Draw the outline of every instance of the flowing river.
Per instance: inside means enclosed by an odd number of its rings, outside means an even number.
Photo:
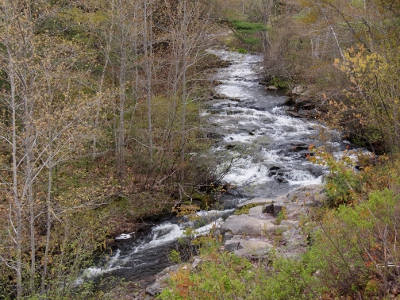
[[[199,212],[198,216],[202,218],[205,225],[196,229],[195,234],[206,234],[213,226],[217,226],[230,214],[237,203],[255,197],[269,198],[283,194],[298,186],[318,183],[322,182],[323,169],[307,161],[308,148],[309,144],[319,145],[318,137],[322,127],[315,121],[287,117],[283,104],[287,98],[274,92],[269,92],[259,83],[262,59],[262,55],[241,54],[219,49],[211,49],[210,52],[231,63],[229,67],[218,69],[211,79],[220,83],[215,88],[218,95],[215,99],[210,101],[202,115],[212,127],[208,135],[219,138],[209,154],[216,158],[221,173],[225,174],[223,181],[234,187],[222,199],[225,210],[219,211]],[[137,236],[133,233],[116,237],[117,245],[108,258],[100,260],[97,265],[85,270],[74,284],[78,285],[86,280],[114,278],[127,281],[140,281],[144,284],[151,282],[153,276],[171,264],[167,256],[179,237],[184,236],[185,228],[196,226],[191,221],[173,219],[161,223],[152,227],[147,234]],[[332,134],[329,143],[335,151],[343,150],[346,145],[342,143],[339,135]]]

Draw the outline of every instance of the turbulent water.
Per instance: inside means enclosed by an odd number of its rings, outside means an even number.
[[[196,236],[208,233],[214,227],[218,227],[225,218],[234,211],[232,210],[214,211],[202,211],[197,213],[197,216],[192,217],[198,221],[191,221],[187,218],[175,219],[161,223],[152,227],[149,233],[137,235],[136,237],[135,233],[124,234],[115,238],[117,242],[117,249],[111,253],[109,257],[103,258],[94,266],[84,270],[79,278],[75,281],[74,285],[77,286],[88,280],[96,280],[100,286],[108,286],[108,278],[115,278],[127,281],[141,281],[145,285],[151,282],[153,276],[168,266],[172,264],[168,257],[171,249],[174,249],[178,238],[185,236],[185,228],[196,228],[191,232],[191,236]]]
[[[231,66],[219,70],[213,79],[220,83],[215,89],[220,99],[215,99],[209,103],[209,108],[203,115],[214,127],[213,135],[223,138],[213,149],[213,156],[221,158],[221,171],[229,169],[223,179],[238,188],[232,192],[235,197],[241,196],[245,198],[258,196],[263,197],[273,197],[284,193],[298,186],[312,184],[321,183],[323,172],[321,168],[307,161],[308,148],[310,144],[318,145],[321,132],[325,129],[315,121],[293,118],[287,115],[283,104],[287,98],[274,92],[269,92],[261,85],[259,76],[262,57],[258,55],[249,55],[220,50],[209,50],[213,53],[230,62]],[[340,141],[340,136],[330,131],[329,144],[337,151],[344,146]]]
[[[321,128],[317,123],[309,120],[297,119],[287,116],[283,104],[287,98],[274,92],[267,92],[263,86],[259,84],[262,57],[258,55],[241,54],[223,50],[209,50],[210,52],[231,63],[229,67],[219,69],[211,79],[220,83],[215,89],[219,99],[211,100],[202,116],[213,128],[207,133],[211,137],[218,137],[215,146],[210,150],[220,169],[221,174],[225,174],[224,181],[235,187],[230,189],[230,195],[225,197],[225,207],[229,208],[239,202],[252,197],[272,197],[285,193],[297,186],[319,183],[322,181],[323,170],[307,161],[306,157],[309,144],[319,144],[318,139]],[[85,280],[104,278],[110,276],[130,280],[141,280],[149,278],[171,264],[168,258],[168,254],[176,240],[184,235],[185,228],[194,226],[193,222],[178,220],[161,223],[153,227],[148,234],[137,236],[133,233],[124,235],[116,238],[118,247],[108,259],[100,261],[96,266],[85,270],[75,282],[77,286]],[[232,209],[223,211],[199,212],[198,216],[204,220],[205,225],[195,230],[197,235],[209,232],[212,226],[218,226],[228,214],[232,213]],[[340,137],[334,134],[330,144],[337,151],[344,146],[340,141]]]

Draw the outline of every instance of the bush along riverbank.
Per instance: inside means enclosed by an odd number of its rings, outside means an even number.
[[[354,169],[348,156],[336,162],[329,153],[318,150],[316,155],[321,157],[320,163],[328,164],[331,170],[324,186],[302,187],[286,195],[271,200],[258,198],[243,204],[236,209],[237,214],[228,218],[222,226],[211,235],[197,240],[202,246],[199,257],[193,258],[191,262],[176,267],[174,272],[170,272],[148,290],[149,294],[156,295],[160,299],[347,299],[395,298],[400,292],[398,277],[400,255],[397,235],[400,225],[399,215],[400,163],[399,157],[391,158],[381,157],[375,161],[365,160],[360,172]]]

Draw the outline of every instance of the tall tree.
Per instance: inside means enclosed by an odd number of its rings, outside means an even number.
[[[73,43],[50,35],[39,33],[40,22],[55,13],[57,6],[50,6],[44,1],[34,4],[29,1],[4,2],[0,5],[4,29],[0,34],[0,40],[3,46],[0,56],[0,66],[5,75],[2,79],[7,83],[1,94],[1,100],[6,111],[10,112],[10,118],[2,121],[2,137],[6,151],[11,157],[8,172],[2,172],[2,181],[12,188],[6,190],[6,196],[9,201],[9,228],[10,240],[14,242],[13,258],[8,260],[8,265],[15,270],[17,282],[16,288],[18,300],[25,295],[34,295],[37,290],[38,267],[37,256],[38,241],[37,232],[44,230],[38,226],[38,220],[42,214],[46,215],[45,227],[46,237],[41,287],[44,294],[50,243],[50,235],[55,205],[53,201],[53,170],[56,165],[67,160],[82,149],[82,143],[88,137],[87,132],[89,116],[88,111],[92,99],[84,95],[78,85],[71,88],[71,81],[82,82],[86,72],[76,71],[75,65],[82,50]],[[41,187],[47,177],[47,196],[43,199]],[[29,288],[24,287],[24,274],[29,273]],[[29,268],[25,267],[27,259],[30,264]],[[25,252],[30,254],[29,260],[25,256]]]

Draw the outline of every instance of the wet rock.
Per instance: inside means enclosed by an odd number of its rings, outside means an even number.
[[[288,110],[287,113],[289,115],[296,118],[303,118],[304,116],[297,112],[292,110]]]
[[[206,134],[207,138],[212,139],[219,140],[223,138],[223,135],[218,133],[212,132],[210,132]]]
[[[258,83],[261,85],[265,85],[264,86],[268,85],[268,81],[262,80],[261,79]]]
[[[282,168],[278,166],[274,166],[269,169],[271,171],[275,170],[279,170]]]
[[[285,106],[294,106],[296,102],[295,103],[295,99],[292,97],[288,97],[290,98],[287,98],[283,104]]]
[[[278,88],[276,86],[270,85],[264,88],[267,90],[278,90]]]
[[[213,98],[216,99],[228,99],[228,98],[225,94],[219,93],[217,93],[213,95]]]
[[[309,165],[305,166],[304,170],[308,171],[310,173],[316,177],[323,175],[323,170],[321,166],[317,165]],[[314,153],[305,152],[304,155],[309,156],[314,156]]]
[[[274,166],[270,168],[268,172],[268,176],[272,177],[272,176],[276,175],[280,175],[280,176],[284,175],[285,171],[288,171],[283,169],[282,168],[277,166]]]
[[[320,116],[320,112],[314,109],[310,110],[297,110],[299,111],[291,110],[287,110],[286,113],[291,116],[297,118],[301,118],[314,119]]]
[[[293,147],[290,148],[290,151],[293,152],[297,152],[305,150],[308,150],[309,146],[307,144],[301,143],[296,144],[292,143]]]
[[[223,111],[222,109],[216,108],[212,108],[214,109],[210,109],[209,112],[211,115],[217,115],[222,113]],[[213,126],[220,126],[217,124],[213,124]]]
[[[311,102],[308,102],[304,104],[301,107],[302,110],[310,110],[315,109],[316,106],[315,103]]]
[[[287,178],[286,180],[283,176],[277,175],[279,176],[275,176],[275,178],[278,182],[283,183],[288,183]]]
[[[214,80],[213,79],[212,84],[216,86],[217,85],[221,85],[222,83],[223,82],[218,80]]]

